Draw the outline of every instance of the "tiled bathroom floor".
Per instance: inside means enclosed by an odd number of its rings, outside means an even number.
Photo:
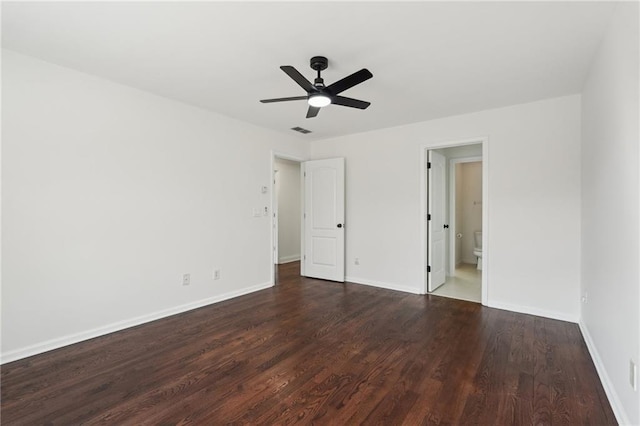
[[[445,283],[430,294],[481,303],[481,271],[476,269],[476,265],[463,263],[456,267],[455,276],[447,276]]]

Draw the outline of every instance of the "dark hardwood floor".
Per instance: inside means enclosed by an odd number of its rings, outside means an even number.
[[[131,425],[154,424],[330,424],[334,425],[373,424],[537,425],[542,424],[602,425],[617,424],[577,325],[569,323],[482,307],[478,304],[433,296],[421,296],[351,284],[342,284],[298,277],[297,262],[279,267],[277,287],[157,321],[2,366],[1,412],[3,425],[42,424],[68,425],[89,424]]]

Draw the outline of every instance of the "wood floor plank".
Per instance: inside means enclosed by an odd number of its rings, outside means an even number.
[[[551,364],[553,355],[551,351],[551,346],[548,342],[543,318],[534,318],[534,370],[533,409],[533,423],[537,425],[540,424],[551,424],[551,401],[550,374]]]
[[[3,425],[49,424],[53,425],[312,424],[382,424],[386,425],[453,424],[583,424],[606,425],[617,424],[577,325],[483,307],[477,304],[438,297],[414,295],[354,284],[344,284],[299,277],[299,262],[277,267],[275,287],[4,365],[1,372],[1,413]]]

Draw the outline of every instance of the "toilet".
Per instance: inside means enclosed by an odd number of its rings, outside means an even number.
[[[473,253],[477,258],[477,269],[480,270],[482,269],[482,231],[475,231],[474,233],[475,245],[473,252]]]

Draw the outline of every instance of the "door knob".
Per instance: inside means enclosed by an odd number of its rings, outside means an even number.
[[[341,224],[337,224],[337,228],[342,228],[343,225]]]

